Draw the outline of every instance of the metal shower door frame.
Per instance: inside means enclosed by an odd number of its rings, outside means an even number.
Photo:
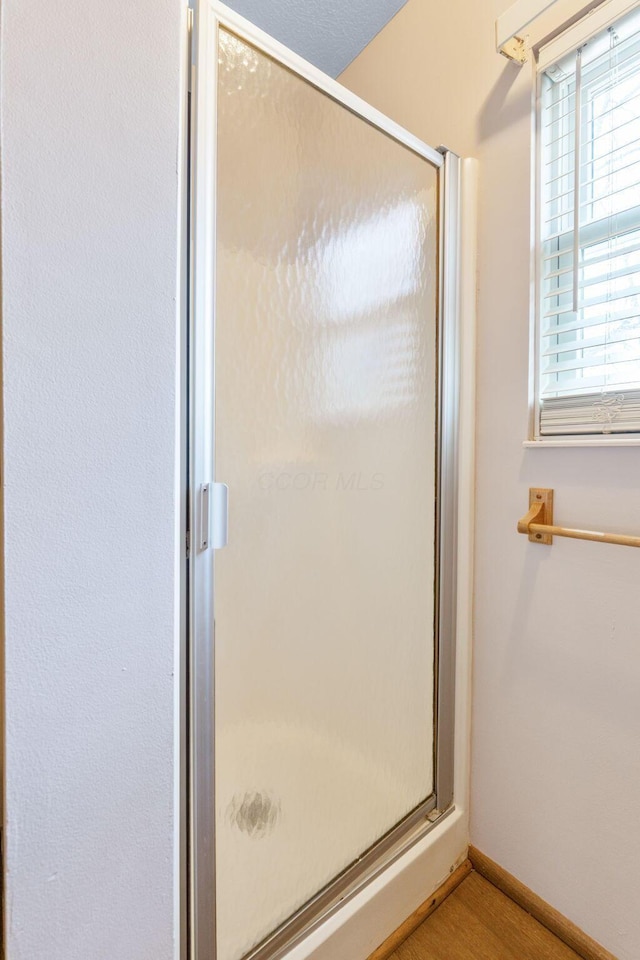
[[[438,385],[438,442],[437,455],[434,793],[350,867],[248,955],[247,960],[276,960],[420,839],[453,809],[457,531],[459,364],[460,158],[444,148],[432,148],[216,0],[198,0],[191,23],[189,175],[188,282],[189,371],[188,538],[187,713],[186,854],[187,951],[189,960],[216,960],[215,898],[214,691],[214,552],[207,497],[214,481],[215,374],[214,361],[215,314],[216,108],[218,30],[224,27],[313,85],[316,89],[438,168],[439,210]]]

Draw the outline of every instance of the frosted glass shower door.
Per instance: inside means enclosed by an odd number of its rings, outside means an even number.
[[[228,485],[228,541],[213,560],[215,691],[215,867],[217,960],[241,960],[434,793],[435,640],[438,281],[438,166],[236,33],[220,25],[212,34],[217,62],[215,105],[215,273],[213,347],[215,377],[211,446],[216,482]],[[221,515],[212,515],[213,538]]]

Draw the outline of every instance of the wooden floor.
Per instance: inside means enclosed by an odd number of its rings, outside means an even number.
[[[580,960],[579,956],[479,874],[473,871],[421,926],[390,955],[389,960]]]

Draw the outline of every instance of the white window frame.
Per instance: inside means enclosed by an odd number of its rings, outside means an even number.
[[[542,198],[541,169],[542,138],[541,133],[541,91],[544,72],[553,64],[569,54],[630,12],[640,7],[640,0],[606,0],[548,42],[543,41],[533,49],[533,106],[534,128],[532,159],[533,166],[532,217],[532,282],[529,392],[530,396],[530,412],[529,439],[523,442],[525,447],[612,446],[640,446],[640,433],[543,436],[540,431],[540,353],[541,349],[540,324],[542,288],[540,270],[542,259],[541,218],[540,214]]]

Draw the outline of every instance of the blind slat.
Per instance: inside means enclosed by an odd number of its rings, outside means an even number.
[[[640,39],[636,33],[616,45],[618,56],[618,61],[616,65],[619,79],[625,80],[629,72],[633,72],[634,58],[640,56]],[[573,96],[573,90],[561,95],[556,92],[564,86],[573,86],[575,75],[575,62],[570,69],[568,63],[565,79],[562,84],[554,84],[553,90],[556,94],[554,98],[549,98],[551,106],[555,108]],[[605,60],[611,57],[611,51],[607,50],[598,60],[588,60],[588,51],[583,68],[583,82],[586,81],[605,66]],[[618,78],[610,76],[609,81],[610,85],[614,84]],[[620,60],[622,53],[629,54]],[[631,47],[639,47],[630,51]]]
[[[607,192],[605,196],[596,199],[592,198],[580,202],[579,209],[582,210],[586,207],[595,205],[597,203],[603,203],[608,201],[613,197],[630,190],[638,191],[639,187],[638,181],[635,183],[627,184],[619,188]],[[574,205],[545,219],[545,223],[571,216],[574,212]],[[625,207],[620,213],[626,212],[631,207]],[[616,216],[619,214],[615,213],[607,216]],[[549,205],[554,202],[550,200]]]
[[[550,120],[545,124],[543,124],[543,129],[552,129],[569,118],[574,119],[574,112],[570,109],[564,113],[557,116]],[[634,100],[638,98],[639,94],[635,92],[625,100],[621,100],[619,104],[598,115],[597,119],[601,119],[605,115],[610,112],[617,109],[623,108]],[[569,97],[574,98],[573,90]],[[554,108],[558,105],[555,103]]]
[[[605,262],[611,263],[623,256],[631,256],[636,253],[640,252],[640,241],[617,251],[612,251],[595,257],[591,257],[581,262],[580,267],[581,270]],[[544,281],[548,281],[572,273],[573,267],[570,265],[548,273],[543,276]],[[553,259],[558,257],[550,256],[547,260]]]
[[[595,191],[597,185],[603,180],[615,176],[640,164],[640,157],[636,156],[634,160],[623,165],[599,174],[589,179],[582,179],[581,184],[581,189],[583,190],[588,187],[593,187]],[[573,195],[573,190],[566,190],[561,193],[550,196],[547,201],[549,203],[556,203],[565,198]],[[593,161],[587,161],[588,165],[593,165]]]
[[[610,283],[638,273],[640,275],[640,258],[637,263],[629,265],[619,269],[599,274],[594,277],[584,278],[583,274],[588,265],[580,264],[579,270],[581,277],[579,280],[579,289],[584,290],[605,283]],[[573,285],[566,285],[566,286],[548,290],[544,295],[544,299],[548,299],[565,295],[573,290]],[[573,275],[573,269],[569,272]],[[605,262],[610,263],[610,260]]]
[[[640,329],[635,328],[628,331],[604,332],[600,335],[582,339],[578,338],[570,341],[565,341],[542,351],[542,357],[558,356],[565,353],[569,353],[598,348],[605,350],[609,347],[614,345],[620,348],[624,343],[640,340]]]
[[[588,319],[580,318],[558,325],[547,324],[541,331],[541,338],[545,338],[553,336],[561,336],[578,329],[586,329],[606,323],[616,323],[633,319],[639,315],[638,310],[626,308],[613,314],[609,314],[604,318],[600,316]]]
[[[540,431],[542,435],[557,435],[615,433],[632,433],[640,431],[640,391],[625,388],[598,393],[588,392],[573,397],[565,396],[546,399],[541,404]]]
[[[555,140],[545,145],[547,150],[554,155],[546,162],[546,166],[573,157],[573,150],[571,146],[560,154],[552,149],[556,143],[569,138],[572,144],[574,136],[574,132],[572,128],[569,132],[563,133]],[[603,139],[628,127],[633,124],[635,131],[637,123],[637,117],[633,117],[612,128],[602,132],[594,137],[593,134],[580,140],[583,146],[591,146],[595,140]],[[601,159],[609,153],[609,148],[605,147],[601,153],[594,153],[588,162]],[[623,143],[619,143],[615,145],[616,149],[623,148],[631,145],[636,141],[630,140]]]
[[[622,291],[617,291],[614,293],[605,293],[579,300],[578,306],[580,310],[600,306],[605,303],[614,303],[620,300],[640,296],[640,286],[635,286]],[[543,319],[564,315],[568,313],[574,313],[573,303],[568,305],[564,305],[543,314]],[[640,301],[637,306],[640,313]]]
[[[559,380],[557,374],[553,374],[552,396],[563,396],[579,395],[582,390],[582,393],[600,391],[605,383],[607,389],[636,388],[638,381],[637,371],[639,362],[635,360],[628,363],[621,363],[617,365],[618,369],[609,371],[606,377],[596,373],[589,376],[582,372],[580,377],[576,377]],[[544,396],[543,400],[549,399],[551,396]]]
[[[580,237],[585,247],[607,240],[616,239],[640,227],[640,205],[635,205],[615,214],[615,220],[610,214],[580,225]],[[544,238],[544,259],[551,259],[555,256],[571,251],[573,247],[573,232],[569,228]],[[554,251],[550,245],[560,242],[560,251]]]
[[[566,155],[571,162],[565,171],[554,176],[548,177],[544,180],[545,187],[548,187],[557,180],[565,178],[573,178],[574,169],[573,168],[573,151]],[[619,158],[633,152],[633,149],[636,145],[636,141],[632,141],[624,146],[616,148],[616,156]],[[606,152],[603,157],[599,157],[595,158],[591,157],[586,160],[581,161],[580,167],[592,166],[594,162],[599,162],[608,158]]]
[[[633,344],[624,356],[611,359],[606,348],[594,350],[594,355],[587,358],[561,361],[550,361],[542,370],[543,376],[565,373],[605,366],[614,370],[617,365],[640,361],[640,341],[636,336],[635,340],[628,342]]]
[[[611,56],[610,44],[603,45],[603,40],[610,32],[610,28],[608,28],[583,47],[583,54],[585,75],[592,67],[600,65]],[[575,61],[576,51],[573,54],[563,57],[562,66],[564,77],[564,84],[554,84],[554,103],[559,104],[566,95],[561,93],[562,87],[572,81],[575,73]],[[616,45],[619,58],[622,54],[628,55],[630,49],[636,45],[640,46],[640,38],[634,24],[632,28],[627,30],[624,37],[619,36],[619,24],[612,27],[615,31],[618,27],[618,39]]]

